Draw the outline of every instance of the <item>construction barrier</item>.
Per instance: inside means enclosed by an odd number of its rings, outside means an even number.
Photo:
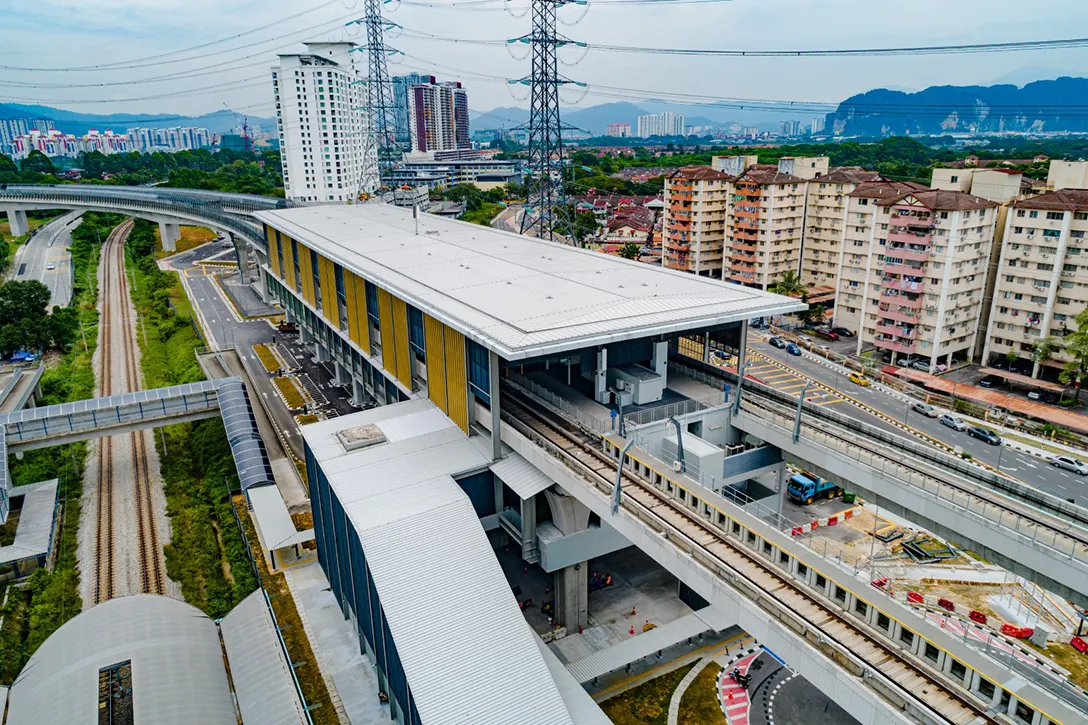
[[[1001,633],[1012,637],[1023,639],[1029,638],[1033,633],[1033,628],[1029,627],[1020,627],[1006,623],[1001,626]]]
[[[948,611],[953,612],[955,611],[955,604],[951,601],[945,598],[938,598],[938,605],[942,608]]]
[[[1074,636],[1071,641],[1071,645],[1078,651],[1082,653],[1088,653],[1088,644],[1085,640],[1078,636]]]
[[[915,592],[911,591],[907,593],[907,598],[908,602],[920,604],[924,604],[924,597],[922,594]]]
[[[969,614],[970,619],[976,623],[985,624],[987,623],[988,619],[986,615],[976,610],[971,610]]]

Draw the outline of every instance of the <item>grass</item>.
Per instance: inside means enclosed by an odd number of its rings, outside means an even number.
[[[170,542],[164,548],[168,576],[179,583],[185,600],[214,618],[222,617],[257,587],[242,537],[231,510],[231,491],[238,487],[236,471],[221,419],[213,419],[164,427],[155,439],[172,533]],[[194,353],[203,344],[192,322],[190,305],[176,273],[167,273],[142,260],[138,262],[129,257],[126,261],[136,280],[132,292],[138,318],[146,330],[146,345],[142,330],[136,337],[142,347],[141,367],[146,389],[197,382],[205,378]],[[147,235],[146,227],[139,233]]]
[[[155,259],[161,259],[182,253],[215,239],[217,235],[212,230],[205,227],[189,226],[179,226],[180,239],[176,241],[176,250],[172,252],[163,251],[159,230],[156,225],[155,232]]]
[[[501,213],[504,207],[502,205],[493,203],[485,203],[477,210],[467,211],[458,218],[461,220],[485,226],[489,226],[494,218]]]
[[[672,694],[686,674],[691,670],[695,663],[690,663],[610,698],[600,705],[602,709],[615,725],[666,725],[668,718],[668,709]]]
[[[268,594],[292,663],[304,663],[295,670],[307,705],[315,708],[310,712],[315,725],[339,725],[339,719],[330,697],[327,686],[317,665],[316,660],[285,578],[282,574],[269,572],[264,556],[251,557],[256,565],[262,583]],[[251,549],[259,550],[260,546],[243,496],[235,496],[233,502]]]
[[[281,368],[278,360],[268,345],[262,343],[253,345],[253,349],[268,373],[274,374],[279,372]]]
[[[1028,640],[1022,640],[1023,643],[1043,654],[1057,664],[1070,672],[1070,680],[1080,687],[1088,690],[1088,655],[1081,653],[1069,644],[1050,643],[1044,648],[1038,647]]]
[[[293,377],[275,377],[273,381],[280,393],[289,409],[294,410],[305,407],[306,401]]]
[[[0,547],[9,546],[14,543],[20,517],[19,513],[14,511],[9,511],[8,521],[0,526]]]
[[[316,415],[307,413],[308,414],[300,414],[295,416],[295,419],[299,426],[307,425],[315,423],[319,421],[319,419]]]
[[[727,721],[722,713],[717,690],[717,678],[722,668],[712,662],[703,669],[690,684],[681,699],[678,714],[678,725],[727,725]]]
[[[7,600],[0,612],[4,622],[0,628],[0,682],[8,685],[15,679],[29,655],[25,648],[29,633],[30,591],[17,587],[9,587]]]

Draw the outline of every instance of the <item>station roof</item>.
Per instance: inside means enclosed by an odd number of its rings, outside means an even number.
[[[295,686],[290,667],[284,655],[263,593],[259,590],[253,592],[234,608],[220,623],[223,642],[230,665],[231,677],[243,723],[257,725],[305,725],[307,720]]]
[[[9,693],[8,725],[37,725],[41,723],[78,723],[97,722],[99,709],[99,670],[131,660],[134,721],[172,725],[206,724],[236,725],[237,717],[226,674],[218,629],[209,617],[189,604],[165,596],[137,595],[108,600],[66,622],[37,649],[14,682]]]
[[[323,205],[254,213],[255,217],[364,277],[510,361],[608,343],[696,329],[803,309],[801,301],[753,289],[460,221],[421,215],[417,234],[411,210],[381,204]]]
[[[44,555],[49,551],[53,530],[58,484],[57,478],[12,489],[11,494],[24,497],[14,540],[12,544],[0,548],[0,564],[28,559]]]
[[[298,531],[277,486],[273,484],[252,487],[246,490],[256,523],[264,544],[270,551],[314,540],[315,536],[313,529],[306,531]]]
[[[484,471],[491,461],[429,401],[417,399],[306,426],[301,432],[358,536],[422,722],[483,725],[571,725],[572,719],[519,608],[472,505],[452,476]],[[344,438],[365,443],[349,451],[342,442]]]
[[[516,452],[511,452],[504,458],[494,463],[490,467],[493,473],[504,483],[514,491],[523,499],[530,499],[538,493],[547,489],[554,483],[551,479]]]

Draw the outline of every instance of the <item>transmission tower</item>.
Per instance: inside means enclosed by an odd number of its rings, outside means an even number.
[[[399,161],[401,152],[396,137],[395,99],[387,61],[388,56],[399,51],[385,43],[385,30],[400,26],[385,19],[381,14],[382,5],[389,0],[365,0],[365,16],[358,23],[366,27],[368,59],[367,103],[370,120],[371,132],[375,138],[378,158],[380,182],[382,187],[392,187],[392,172]]]
[[[521,222],[521,234],[532,233],[540,238],[574,243],[573,227],[567,210],[563,179],[562,131],[564,127],[560,119],[559,89],[566,84],[585,85],[568,79],[558,74],[558,48],[568,45],[585,46],[558,33],[556,27],[557,9],[569,4],[585,4],[587,0],[532,0],[532,29],[530,34],[508,41],[531,45],[532,67],[531,76],[510,82],[531,86],[530,120],[527,127],[529,138],[529,159],[527,169],[527,206]]]

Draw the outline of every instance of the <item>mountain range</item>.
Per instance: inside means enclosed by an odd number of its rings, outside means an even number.
[[[182,126],[204,127],[217,134],[229,133],[232,127],[240,125],[240,121],[231,111],[223,110],[198,116],[185,116],[166,114],[94,114],[80,113],[46,106],[0,103],[0,119],[52,119],[58,129],[66,133],[81,135],[93,128],[99,130],[111,129],[116,133],[123,133],[129,128],[141,127],[152,128],[166,128]],[[275,128],[275,118],[248,117],[250,125],[257,125],[269,130]]]
[[[1010,84],[986,86],[935,86],[913,93],[883,89],[872,90],[846,99],[827,117],[826,128],[834,133],[848,136],[935,135],[951,133],[1022,132],[1088,132],[1088,117],[1085,113],[1083,99],[1088,96],[1088,78],[1061,77],[1054,80],[1035,81],[1020,87]]]

